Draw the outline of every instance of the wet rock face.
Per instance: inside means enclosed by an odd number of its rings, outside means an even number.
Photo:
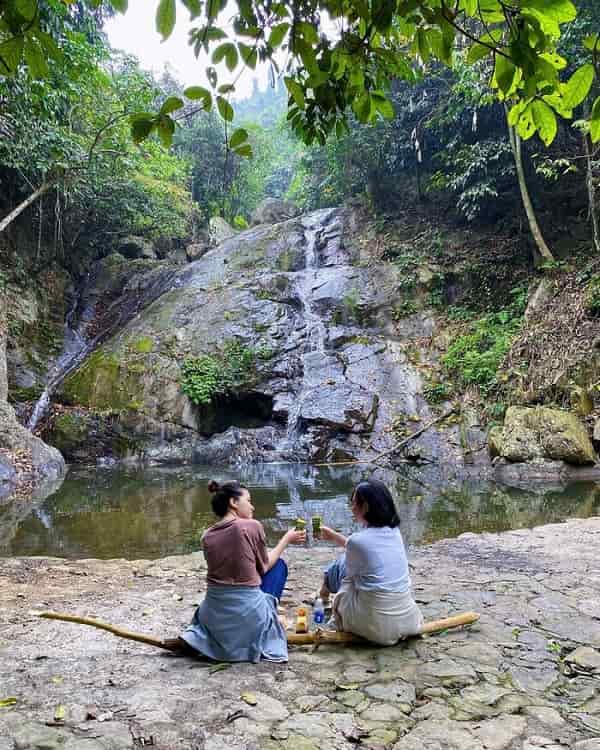
[[[134,236],[128,236],[122,240],[118,247],[118,252],[124,257],[131,259],[156,259],[157,257],[153,244],[142,237]]]
[[[251,221],[252,225],[277,223],[291,219],[299,215],[300,211],[296,205],[288,201],[274,198],[267,198],[257,207],[252,215]]]
[[[568,464],[579,465],[591,465],[596,462],[597,456],[584,426],[574,414],[544,407],[511,407],[507,410],[502,431],[496,430],[490,437],[490,452],[509,461],[518,463],[540,459],[547,459],[553,461],[563,461]]]
[[[350,210],[328,209],[273,224],[262,224],[225,240],[184,268],[170,270],[155,261],[126,261],[120,256],[105,260],[84,298],[110,322],[124,311],[116,333],[65,380],[58,397],[64,404],[89,410],[95,436],[118,435],[118,443],[106,453],[120,458],[125,441],[128,455],[136,454],[154,462],[337,459],[363,458],[389,449],[396,438],[392,426],[400,415],[414,430],[431,418],[418,369],[409,353],[418,353],[420,339],[433,333],[434,319],[423,313],[399,320],[392,314],[401,288],[401,272],[393,265],[364,266],[353,244],[356,228]],[[446,431],[431,428],[412,446],[417,459],[436,462],[446,473],[464,462],[455,427]],[[189,361],[201,362],[198,388],[216,388],[203,405],[193,401],[182,391],[182,366]],[[232,381],[221,390],[205,381],[202,366],[213,367],[211,378]],[[86,443],[79,435],[70,455],[81,455]],[[129,297],[147,299],[131,316]],[[98,424],[110,414],[110,430]],[[64,445],[65,435],[53,438]],[[139,273],[130,264],[140,264]]]

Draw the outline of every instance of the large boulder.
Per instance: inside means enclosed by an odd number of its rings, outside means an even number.
[[[209,222],[209,231],[210,243],[213,245],[218,245],[228,239],[234,237],[237,233],[235,229],[224,219],[221,217],[216,216],[211,218]]]
[[[156,259],[157,257],[153,244],[142,237],[132,235],[124,238],[119,244],[118,249],[119,254],[129,259]]]
[[[33,486],[42,479],[59,479],[64,475],[66,468],[64,459],[57,449],[48,445],[25,428],[17,421],[13,409],[8,403],[0,401],[0,452],[2,456],[2,475],[5,484],[26,481]]]
[[[252,225],[279,223],[294,218],[299,215],[300,211],[296,205],[288,201],[274,198],[267,198],[261,202],[252,215],[251,221]]]
[[[501,431],[495,430],[490,436],[490,450],[493,455],[498,455],[511,462],[524,462],[539,459],[557,460],[576,465],[590,465],[596,463],[597,457],[585,427],[574,414],[562,410],[543,407],[525,407],[513,406],[508,409],[505,416],[504,425]]]

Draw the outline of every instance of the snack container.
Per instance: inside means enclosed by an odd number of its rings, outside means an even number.
[[[296,633],[308,633],[308,620],[307,611],[305,607],[300,607],[297,611],[296,621],[296,625],[295,629]]]
[[[306,521],[302,518],[296,518],[295,523],[295,528],[297,531],[301,531],[305,530],[306,525]]]

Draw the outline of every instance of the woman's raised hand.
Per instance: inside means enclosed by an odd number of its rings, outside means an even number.
[[[320,538],[323,540],[332,542],[340,546],[344,546],[347,540],[345,536],[327,526],[321,526],[321,533]]]
[[[306,542],[306,530],[301,530],[291,529],[286,532],[285,537],[287,544],[302,544]]]

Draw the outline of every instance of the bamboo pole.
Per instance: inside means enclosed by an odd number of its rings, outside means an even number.
[[[139,642],[167,650],[173,650],[165,641],[143,634],[134,633],[96,619],[61,613],[49,611],[36,614],[41,618],[68,622],[86,625],[104,630],[118,637]],[[323,643],[338,644],[366,642],[363,638],[352,633],[339,631],[327,631],[319,629],[305,634],[287,633],[287,640],[289,645],[307,645],[312,644],[319,645]],[[418,634],[431,634],[449,629],[476,622],[480,617],[479,613],[468,612],[438,620],[425,623]]]

